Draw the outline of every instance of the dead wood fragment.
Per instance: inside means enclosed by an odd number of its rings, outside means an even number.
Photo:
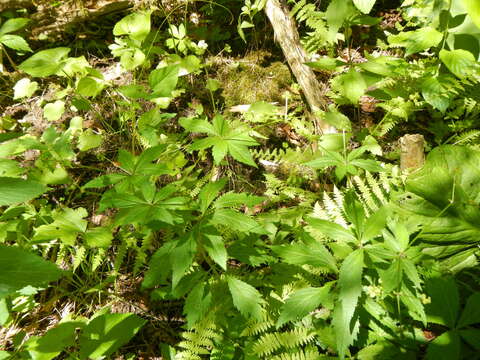
[[[312,69],[304,64],[309,60],[306,52],[300,43],[300,40],[296,24],[283,0],[266,0],[265,12],[274,30],[275,37],[278,42],[289,65],[295,77],[303,92],[311,111],[325,110],[327,107],[327,103],[325,95],[325,89],[317,79]],[[335,129],[325,122],[317,119],[317,123],[320,129],[324,133],[328,133],[335,132]]]
[[[416,170],[420,168],[424,165],[425,161],[424,146],[425,141],[423,135],[417,134],[407,134],[399,139],[401,153],[400,162],[400,166],[402,172],[408,169],[410,172]]]

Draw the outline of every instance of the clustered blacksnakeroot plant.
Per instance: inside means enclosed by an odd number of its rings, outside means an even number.
[[[480,8],[472,0],[406,1],[400,9],[406,21],[378,36],[376,49],[354,58],[355,30],[361,27],[380,29],[380,19],[368,15],[384,3],[374,0],[332,0],[319,5],[303,0],[292,2],[292,15],[309,30],[302,41],[312,56],[311,67],[320,71],[330,84],[331,106],[315,115],[336,128],[338,133],[322,135],[296,109],[260,102],[248,105],[242,117],[223,109],[217,95],[222,85],[209,67],[203,42],[192,39],[188,23],[169,23],[165,36],[152,26],[156,11],[138,9],[115,23],[111,51],[118,63],[116,77],[91,65],[86,56],[70,57],[72,48],[56,47],[37,51],[18,66],[23,76],[12,89],[13,99],[27,104],[44,84],[56,82],[57,90],[38,104],[42,126],[30,132],[28,124],[2,118],[0,137],[0,332],[0,359],[74,359],[135,358],[161,334],[175,334],[154,348],[155,355],[168,359],[449,359],[474,359],[480,350],[480,300],[478,267],[480,224],[480,156],[473,118],[477,117],[478,51],[461,40],[465,35],[477,40],[480,29]],[[432,146],[423,168],[411,174],[401,172],[385,146],[385,135],[420,119],[420,113],[431,115],[432,121],[423,126],[438,146]],[[268,0],[246,1],[239,17],[238,31],[245,42]],[[363,96],[373,97],[380,116],[372,127],[359,129]],[[205,103],[191,100],[188,111],[174,112],[197,79],[205,82]],[[0,45],[6,35],[27,25],[27,19],[13,18],[0,26]],[[112,100],[111,119],[99,119],[91,125],[105,94]],[[265,129],[281,123],[290,132],[281,146]],[[53,324],[28,324],[57,305],[59,314]],[[177,304],[176,328],[165,326],[172,319],[157,310],[168,304]],[[129,75],[132,81],[113,81]],[[208,6],[224,6],[226,0]]]

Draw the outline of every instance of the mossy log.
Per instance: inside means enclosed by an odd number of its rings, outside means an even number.
[[[323,88],[321,84],[316,78],[315,74],[312,69],[304,64],[309,60],[306,52],[300,43],[300,39],[295,22],[283,0],[266,0],[265,12],[274,30],[275,39],[279,44],[288,63],[296,79],[302,90],[306,100],[312,112],[326,109],[327,103]],[[324,133],[336,132],[330,125],[316,118],[319,129]]]

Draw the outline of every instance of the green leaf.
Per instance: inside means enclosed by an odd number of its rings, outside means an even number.
[[[106,174],[108,175],[103,175],[93,179],[86,183],[86,184],[82,187],[86,189],[89,188],[99,188],[115,184],[125,179],[126,177],[125,175],[121,174]]]
[[[76,90],[77,94],[87,97],[95,97],[103,90],[104,86],[104,84],[96,78],[91,76],[89,76],[81,78],[77,85]]]
[[[108,227],[96,227],[85,231],[84,238],[86,245],[92,248],[102,248],[107,249],[111,245],[113,238],[112,229]]]
[[[459,309],[459,298],[458,289],[454,278],[450,277],[440,277],[427,280],[426,285],[427,294],[431,297],[431,303],[426,305],[426,309],[428,321],[439,324],[454,328],[457,320]]]
[[[363,232],[361,236],[362,238],[362,244],[374,238],[379,235],[386,225],[386,221],[388,213],[384,207],[382,207],[373,214],[367,218],[365,223]]]
[[[192,290],[187,297],[185,303],[184,308],[184,312],[186,315],[188,328],[192,328],[198,321],[202,319],[208,310],[211,304],[212,300],[212,294],[209,292],[205,292],[205,282],[198,282],[196,286]]]
[[[59,120],[65,111],[65,105],[64,101],[60,100],[54,101],[56,102],[46,104],[44,107],[43,112],[45,118],[49,121],[55,121]]]
[[[171,259],[172,267],[172,289],[174,289],[178,284],[192,264],[196,251],[197,245],[191,233],[179,240],[177,246],[171,251],[172,261]]]
[[[459,360],[461,352],[461,341],[458,332],[454,331],[447,331],[438,337],[432,342],[428,346],[426,360]]]
[[[354,342],[356,330],[351,325],[354,313],[357,306],[358,300],[362,292],[362,276],[364,261],[364,253],[362,249],[357,249],[348,255],[344,261],[340,269],[338,284],[340,288],[339,295],[339,303],[335,309],[333,323],[337,337],[337,348],[340,358],[344,358],[349,346]]]
[[[207,251],[209,255],[222,269],[227,270],[227,252],[222,237],[217,235],[205,234],[206,241],[204,242],[204,246]]]
[[[29,338],[23,346],[27,351],[33,360],[50,360],[55,358],[65,349],[74,345],[75,341],[75,330],[84,326],[83,322],[77,321],[66,321],[60,323],[56,326],[48,331],[41,337],[35,336]]]
[[[165,67],[152,71],[149,76],[149,84],[153,91],[153,96],[158,97],[170,97],[172,92],[175,88],[177,84],[179,75],[179,69],[178,65],[174,65]]]
[[[329,41],[336,42],[336,36],[338,31],[344,23],[344,21],[353,15],[357,12],[352,2],[343,0],[332,0],[329,4],[326,10],[325,15],[329,29]]]
[[[9,33],[14,32],[26,26],[30,20],[31,19],[25,18],[14,18],[6,21],[0,28],[0,36]]]
[[[233,141],[228,143],[228,151],[233,158],[238,161],[247,165],[253,166],[253,167],[257,168],[257,166],[247,146],[241,145]]]
[[[262,234],[266,232],[255,220],[251,218],[247,215],[231,209],[217,209],[214,214],[211,223],[214,225],[218,225],[227,226],[231,229],[245,233],[258,233]]]
[[[67,208],[53,214],[54,221],[50,224],[42,225],[35,229],[35,233],[32,240],[36,242],[42,242],[57,239],[61,240],[64,244],[74,246],[78,234],[86,232],[87,225],[87,221],[83,219],[89,215],[84,208],[73,209]]]
[[[450,51],[448,50],[442,49],[439,54],[439,57],[444,64],[453,74],[460,78],[465,78],[471,75],[476,65],[476,60],[472,53],[468,51],[460,49]]]
[[[218,195],[225,185],[228,179],[224,178],[217,181],[210,182],[202,188],[198,196],[200,203],[200,211],[205,214],[205,212],[213,201]]]
[[[128,15],[115,24],[113,31],[114,36],[126,35],[133,39],[141,42],[145,40],[148,35],[150,31],[151,25],[150,17],[152,12],[151,11],[147,11],[143,12],[139,12]]]
[[[272,246],[271,249],[287,263],[295,265],[305,265],[305,264],[317,267],[327,267],[336,273],[338,270],[335,259],[331,253],[325,248],[325,246],[317,242],[315,242],[308,245],[300,243],[278,246]]]
[[[263,312],[262,305],[264,302],[260,293],[252,286],[232,276],[227,276],[227,282],[232,298],[234,306],[239,310],[241,314],[245,316],[247,319],[251,317],[258,321],[262,321],[262,314]]]
[[[427,103],[428,103],[434,108],[444,113],[450,105],[450,99],[447,94],[448,94],[448,88],[440,81],[439,77],[428,77],[421,85],[422,95]]]
[[[23,78],[16,83],[13,88],[14,90],[14,99],[19,99],[32,96],[34,92],[38,89],[38,83],[34,81],[33,83],[29,78]]]
[[[480,28],[480,3],[476,0],[462,0],[462,2],[466,9],[469,16],[470,16],[477,27]]]
[[[37,182],[29,180],[25,180],[17,178],[4,177],[0,177],[0,206],[10,205],[14,204],[28,201],[42,194],[48,190],[46,186]]]
[[[353,67],[347,73],[338,76],[338,80],[340,85],[338,90],[339,90],[341,95],[348,99],[354,105],[358,104],[360,97],[364,95],[367,85],[365,80],[361,73],[357,72]]]
[[[315,218],[309,218],[308,221],[309,225],[315,229],[321,232],[333,240],[337,241],[350,242],[356,242],[356,237],[352,233],[352,232],[337,224],[326,220]]]
[[[59,48],[55,48],[41,51],[37,52],[19,65],[19,69],[34,77],[46,77],[52,75],[56,73],[61,69],[63,65],[62,61],[66,58],[71,49],[60,46]]]
[[[12,35],[9,34],[5,35],[1,35],[0,38],[0,43],[14,50],[21,52],[32,52],[32,51],[27,42],[21,37],[17,35]]]
[[[79,345],[79,353],[80,359],[99,359],[108,357],[125,344],[142,328],[146,321],[134,314],[128,313],[106,313],[93,318],[83,330],[80,336]]]
[[[337,71],[347,64],[344,61],[329,57],[324,57],[319,59],[314,62],[310,62],[304,63],[307,65],[313,68],[314,69],[332,71]]]
[[[330,111],[326,112],[324,115],[324,120],[329,124],[340,130],[351,131],[351,123],[348,117],[343,114],[334,108],[331,108]]]
[[[409,36],[408,41],[406,45],[406,52],[405,56],[407,56],[429,49],[438,45],[441,41],[443,37],[443,34],[433,28],[429,27],[425,27],[412,32]]]
[[[91,129],[87,129],[87,130],[81,133],[78,139],[78,141],[77,148],[81,151],[87,151],[91,149],[95,148],[101,145],[102,143],[102,136],[98,134],[95,134]]]
[[[44,286],[50,282],[58,280],[62,275],[62,271],[53,263],[49,262],[38,256],[17,247],[4,245],[0,244],[0,299],[17,291],[28,285],[33,286]]]
[[[324,304],[331,301],[331,297],[330,290],[333,284],[332,281],[320,288],[316,288],[310,287],[295,291],[288,298],[282,306],[279,317],[276,324],[277,328],[288,322],[295,321],[301,319],[314,310],[318,308],[320,304]]]
[[[478,323],[480,323],[480,292],[476,292],[470,296],[467,300],[466,304],[460,318],[458,322],[457,328],[461,328]]]
[[[370,12],[375,4],[376,0],[353,0],[354,5],[363,13],[366,14],[370,13]]]
[[[464,329],[459,331],[460,334],[464,341],[474,348],[476,351],[480,351],[480,329],[479,329],[467,328],[469,329]]]

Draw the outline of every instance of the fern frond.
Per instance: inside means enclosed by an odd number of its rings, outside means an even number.
[[[376,181],[374,177],[369,171],[365,172],[365,176],[367,180],[367,182],[373,192],[381,204],[386,204],[387,200],[384,194],[378,181]],[[381,180],[381,184],[384,184],[389,182],[390,181],[386,179],[382,179],[384,180]]]
[[[116,254],[114,264],[114,269],[117,273],[120,269],[120,268],[122,265],[128,249],[128,247],[126,243],[122,241],[122,243],[118,246],[116,250]]]
[[[193,326],[191,330],[183,332],[182,335],[183,340],[178,345],[183,350],[176,355],[175,359],[189,360],[192,359],[201,359],[200,355],[208,355],[214,347],[214,341],[220,338],[220,332],[215,323],[215,318],[212,316],[207,316]]]
[[[316,335],[312,330],[306,328],[300,327],[289,331],[268,333],[260,337],[254,344],[253,349],[256,354],[262,356],[268,356],[283,348],[290,349],[299,347],[313,341]]]
[[[92,267],[92,272],[96,271],[97,268],[104,262],[105,258],[106,250],[100,248],[94,256],[92,260],[91,269]]]
[[[339,206],[337,201],[341,201],[339,200],[335,200],[331,198],[329,194],[325,191],[323,198],[323,205],[331,221],[332,221],[344,227],[347,227],[347,224],[343,214],[343,206]],[[339,196],[341,195],[336,195]]]
[[[76,270],[81,263],[85,260],[86,254],[87,252],[85,247],[81,246],[77,247],[74,255],[73,256],[73,270]]]
[[[454,145],[465,144],[470,144],[480,138],[480,130],[478,130],[474,129],[474,130],[467,131],[461,134],[456,136],[453,143]]]
[[[308,348],[310,349],[301,350],[297,352],[289,353],[283,353],[272,357],[271,360],[313,360],[324,359],[320,355],[317,349],[313,348]]]
[[[373,193],[369,187],[366,184],[360,176],[354,176],[353,180],[357,187],[357,192],[358,197],[362,203],[365,210],[367,217],[373,212],[377,211],[378,207],[372,195]]]
[[[250,320],[242,331],[241,336],[255,336],[265,332],[272,328],[275,324],[275,322],[271,319],[267,319],[261,322],[258,322],[254,320]]]

